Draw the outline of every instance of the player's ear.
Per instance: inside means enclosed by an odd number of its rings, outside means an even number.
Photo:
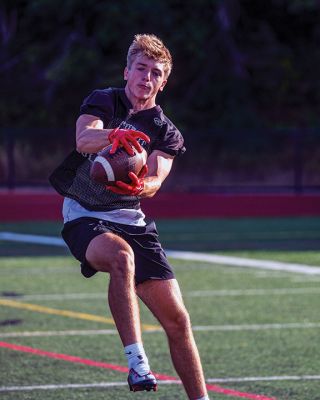
[[[128,78],[128,69],[129,68],[125,67],[124,72],[124,80],[127,80]]]
[[[163,91],[165,86],[167,82],[167,80],[164,80],[161,85],[159,90],[162,91]]]

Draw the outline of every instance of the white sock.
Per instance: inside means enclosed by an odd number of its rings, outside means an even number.
[[[124,348],[126,356],[128,361],[128,365],[129,369],[133,368],[139,375],[145,375],[149,373],[150,372],[150,368],[147,356],[146,356],[142,343],[136,343],[129,345]]]
[[[207,395],[202,397],[198,399],[195,400],[210,400],[208,396],[209,395]]]

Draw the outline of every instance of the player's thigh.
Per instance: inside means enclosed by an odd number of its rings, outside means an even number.
[[[119,265],[131,267],[134,265],[134,257],[132,249],[126,241],[117,235],[111,232],[107,232],[94,237],[90,242],[87,248],[85,256],[90,265],[99,271],[110,272]]]
[[[138,295],[154,315],[159,321],[166,331],[180,329],[189,327],[190,323],[189,316],[183,301],[179,285],[176,279],[170,279],[168,280],[148,280],[137,286],[136,290]]]

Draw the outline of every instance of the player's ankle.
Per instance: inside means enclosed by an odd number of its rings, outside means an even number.
[[[206,395],[202,397],[195,400],[210,400],[208,395]]]
[[[142,343],[135,343],[125,347],[125,353],[128,361],[128,365],[129,369],[133,368],[139,375],[146,375],[150,370],[149,362],[144,350]]]

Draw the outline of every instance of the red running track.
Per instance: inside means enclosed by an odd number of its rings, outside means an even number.
[[[258,217],[284,217],[307,216],[320,216],[320,194],[303,194],[299,195],[291,194],[221,194],[159,193],[154,198],[142,200],[142,207],[147,216],[151,218],[181,218]],[[62,197],[54,192],[44,191],[31,191],[13,190],[0,192],[0,221],[47,220],[61,220],[61,213]]]

